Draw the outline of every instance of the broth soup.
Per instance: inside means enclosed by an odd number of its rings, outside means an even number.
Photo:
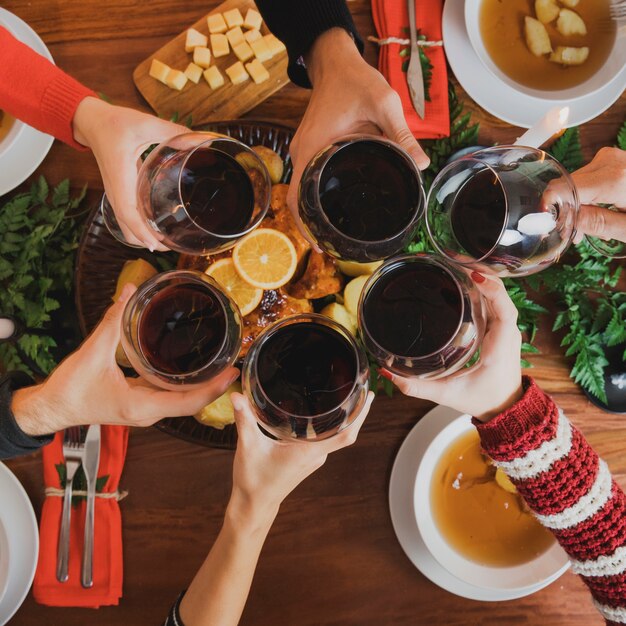
[[[13,126],[15,119],[11,116],[4,112],[5,111],[0,110],[0,145],[8,134]]]

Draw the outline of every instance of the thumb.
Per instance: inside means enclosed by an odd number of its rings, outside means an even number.
[[[233,405],[235,421],[239,438],[245,441],[250,441],[252,437],[256,437],[259,432],[253,410],[248,400],[244,395],[235,392],[231,394],[231,401]]]
[[[615,239],[626,243],[626,213],[599,207],[587,205],[582,205],[579,214],[577,228],[586,234],[606,240]]]

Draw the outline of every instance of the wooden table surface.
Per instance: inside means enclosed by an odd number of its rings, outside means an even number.
[[[570,572],[544,590],[526,599],[494,604],[470,601],[448,594],[424,578],[405,556],[394,535],[388,511],[388,485],[392,465],[399,446],[417,420],[429,409],[431,404],[399,396],[378,398],[355,446],[332,456],[323,468],[302,484],[286,501],[265,545],[241,624],[258,626],[369,625],[445,625],[452,626],[522,624],[561,626],[593,626],[603,624],[583,584]],[[169,437],[154,429],[133,431],[121,485],[131,493],[122,504],[125,576],[121,605],[98,610],[49,608],[37,605],[30,595],[12,622],[17,625],[90,626],[117,624],[137,626],[160,624],[177,593],[188,584],[217,535],[231,486],[232,452],[202,448]],[[44,39],[59,66],[116,103],[148,110],[132,83],[132,71],[139,62],[218,3],[214,0],[154,0],[148,3],[125,0],[104,3],[94,0],[4,0],[1,5],[28,22]],[[539,343],[543,353],[535,358],[533,374],[604,457],[622,485],[626,487],[626,420],[595,409],[567,376],[568,366],[546,321]],[[89,153],[78,153],[57,142],[38,171],[54,182],[69,176],[76,188],[86,182],[93,189],[103,188],[94,158]],[[251,112],[247,117],[296,125],[304,112],[309,93],[291,84]],[[625,95],[610,110],[581,129],[587,159],[600,147],[612,143],[626,114]],[[43,498],[39,455],[8,462],[27,490],[39,515]],[[481,126],[481,142],[511,142],[521,132],[484,112],[459,90]],[[349,3],[362,35],[373,33],[369,1],[355,0]],[[376,51],[367,43],[366,58],[375,64]]]

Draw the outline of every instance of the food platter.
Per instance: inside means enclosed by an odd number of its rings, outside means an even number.
[[[127,247],[116,240],[107,230],[97,206],[89,216],[79,245],[75,277],[75,293],[77,310],[82,333],[86,335],[93,330],[110,304],[122,266],[126,261],[142,258],[154,264],[154,255],[148,251]],[[202,129],[231,136],[248,145],[262,145],[270,148],[280,155],[285,165],[281,183],[289,182],[292,170],[288,147],[295,131],[287,127],[260,122],[241,120],[210,124]],[[209,447],[234,448],[236,443],[236,429],[231,424],[222,430],[202,425],[191,416],[182,418],[168,418],[156,424],[160,430],[184,440]]]

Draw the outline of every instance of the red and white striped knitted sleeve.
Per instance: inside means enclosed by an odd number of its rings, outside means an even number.
[[[581,576],[590,589],[597,607],[609,625],[626,624],[626,499],[624,493],[613,479],[607,465],[596,453],[549,396],[544,393],[531,378],[524,377],[524,397],[511,408],[484,424],[475,420],[484,450],[511,479],[540,522],[550,530],[570,557],[573,571]]]

